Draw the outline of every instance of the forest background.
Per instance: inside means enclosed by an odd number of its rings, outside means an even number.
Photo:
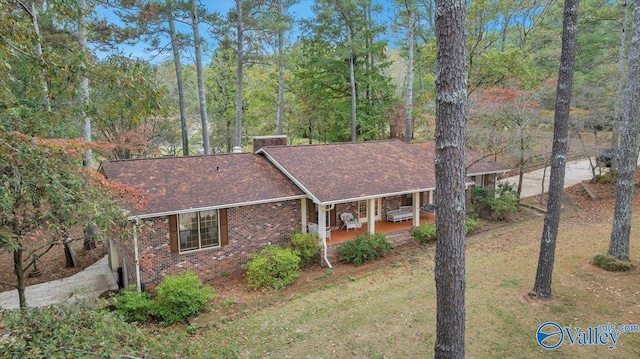
[[[435,125],[435,69],[434,2],[418,0],[386,2],[367,0],[316,1],[252,0],[219,2],[108,0],[26,1],[12,0],[0,4],[0,67],[7,76],[0,77],[0,124],[4,129],[47,138],[81,138],[110,142],[114,146],[102,157],[113,159],[160,155],[231,152],[238,143],[248,151],[251,136],[285,134],[291,143],[337,142],[400,138],[407,140],[432,138]],[[562,3],[555,1],[472,1],[468,8],[468,89],[470,108],[467,145],[510,166],[546,163],[549,156],[557,69],[559,63]],[[579,39],[572,105],[572,133],[590,137],[589,146],[573,149],[593,156],[611,144],[601,133],[612,128],[620,112],[616,106],[627,41],[622,37],[625,2],[581,1]],[[130,50],[144,48],[144,59]],[[229,9],[213,6],[224,3]]]

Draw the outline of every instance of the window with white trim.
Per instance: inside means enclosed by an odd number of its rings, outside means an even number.
[[[219,215],[218,210],[203,211],[188,213],[178,215],[179,241],[179,251],[182,252],[212,247],[220,246],[220,230]]]

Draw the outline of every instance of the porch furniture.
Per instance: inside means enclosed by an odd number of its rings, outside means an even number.
[[[435,204],[428,204],[424,206],[421,209],[422,212],[430,213],[435,214],[436,211]]]
[[[349,212],[344,212],[340,214],[340,218],[342,222],[342,228],[344,227],[347,231],[347,233],[349,229],[357,229],[362,227],[362,223],[356,218],[355,218],[353,214]]]
[[[394,222],[402,221],[407,220],[413,219],[413,207],[411,206],[401,206],[396,210],[392,210],[387,212],[387,221]]]
[[[308,222],[308,231],[309,233],[317,235],[319,237],[320,237],[319,232],[318,223]],[[331,240],[331,230],[330,228],[326,228],[326,238],[327,240]]]

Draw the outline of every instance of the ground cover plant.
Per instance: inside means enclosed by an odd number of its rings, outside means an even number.
[[[633,268],[632,264],[628,262],[621,261],[611,257],[605,254],[600,253],[593,256],[592,261],[593,264],[598,267],[611,272],[624,272],[632,270]]]

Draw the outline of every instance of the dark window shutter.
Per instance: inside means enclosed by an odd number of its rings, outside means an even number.
[[[168,216],[169,220],[169,228],[170,248],[170,252],[173,253],[177,253],[179,252],[178,241],[178,230],[177,215],[172,215]]]
[[[219,209],[220,232],[220,242],[221,246],[228,245],[228,226],[227,209],[225,208],[223,209]]]
[[[311,201],[307,199],[307,206],[308,210],[307,211],[308,217],[308,221],[310,222],[317,223],[318,214],[317,213],[317,205]]]

